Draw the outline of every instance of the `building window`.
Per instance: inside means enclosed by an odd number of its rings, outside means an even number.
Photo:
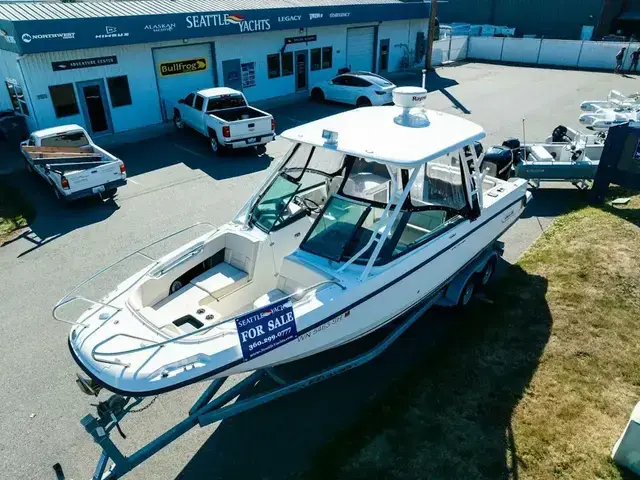
[[[323,47],[322,50],[322,69],[327,69],[332,68],[332,47]]]
[[[310,67],[311,71],[320,70],[321,68],[321,49],[319,48],[314,48],[316,49],[311,49],[310,54],[311,58],[310,63]]]
[[[276,78],[280,77],[280,54],[271,54],[267,56],[268,78]]]
[[[57,118],[67,117],[78,114],[79,111],[73,84],[63,84],[49,87],[50,96],[52,101]]]
[[[293,53],[291,52],[287,52],[282,54],[282,76],[288,76],[293,74]]]
[[[112,107],[117,107],[131,105],[132,101],[128,81],[127,76],[119,76],[107,78],[107,83],[111,99]]]
[[[23,89],[19,85],[7,82],[5,82],[8,90],[11,101],[13,107],[16,112],[24,114],[25,116],[29,116],[29,112],[27,103],[24,97]]]

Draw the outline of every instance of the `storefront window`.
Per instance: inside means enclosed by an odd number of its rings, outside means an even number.
[[[282,54],[282,76],[288,76],[293,74],[293,53],[291,52],[287,52]]]
[[[280,54],[272,54],[267,56],[268,79],[280,77]]]
[[[310,66],[311,71],[320,70],[321,68],[321,49],[319,48],[314,48],[316,49],[311,49],[310,53],[311,57],[310,63],[311,67]]]
[[[22,87],[16,84],[5,82],[8,90],[11,101],[13,107],[16,112],[24,114],[25,116],[29,116],[29,112],[27,103],[24,97]]]
[[[79,110],[73,85],[71,84],[62,84],[62,85],[49,86],[50,95],[54,108],[57,117],[60,118],[75,115],[79,113]]]
[[[323,47],[322,50],[322,69],[327,69],[332,68],[332,47]]]
[[[107,83],[111,100],[112,106],[117,107],[131,105],[132,101],[128,81],[127,76],[119,76],[107,78]]]

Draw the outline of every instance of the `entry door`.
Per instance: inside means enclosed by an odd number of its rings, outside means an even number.
[[[296,68],[295,72],[296,84],[296,91],[299,91],[308,89],[308,85],[307,64],[308,54],[307,50],[295,52],[295,62]]]
[[[113,133],[109,106],[103,79],[97,80],[76,83],[78,90],[84,118],[87,129],[92,135],[108,134]]]
[[[379,73],[385,73],[388,71],[389,55],[389,51],[390,39],[384,39],[380,41],[379,65]]]
[[[241,63],[241,59],[234,59],[230,60],[226,60],[222,62],[223,78],[223,85],[230,88],[240,91],[242,91]]]

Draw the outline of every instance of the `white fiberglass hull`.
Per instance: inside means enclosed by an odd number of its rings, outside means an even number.
[[[485,207],[480,217],[472,221],[466,220],[423,246],[372,273],[368,281],[358,282],[358,272],[338,277],[346,289],[335,286],[317,291],[311,299],[294,306],[297,335],[293,340],[248,361],[244,360],[236,326],[232,321],[201,335],[200,340],[193,338],[130,354],[125,353],[110,359],[127,365],[103,362],[98,352],[133,350],[149,344],[146,340],[163,341],[151,330],[130,317],[117,321],[88,320],[90,327],[73,329],[70,339],[70,347],[73,357],[86,373],[109,390],[126,395],[142,396],[156,394],[176,389],[198,381],[240,373],[289,362],[345,344],[376,330],[442,289],[455,275],[507,230],[521,215],[527,201],[526,184],[522,179],[511,183],[503,184],[484,194]],[[301,257],[310,256],[304,252],[297,252]]]

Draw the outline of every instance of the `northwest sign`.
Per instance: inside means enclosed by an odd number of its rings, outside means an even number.
[[[22,42],[29,43],[34,40],[39,40],[62,39],[66,40],[75,38],[75,32],[68,32],[64,33],[39,34],[32,34],[26,33],[21,36]]]
[[[284,299],[261,309],[255,310],[235,319],[236,325],[244,361],[247,361],[264,354],[297,338],[297,331],[293,308],[290,299]]]
[[[103,57],[98,57],[64,61],[52,62],[52,67],[53,71],[60,71],[94,67],[108,65],[113,65],[118,63],[116,56],[107,56]]]
[[[186,17],[187,28],[203,28],[218,27],[232,25],[238,25],[241,33],[247,32],[266,31],[271,29],[270,19],[246,20],[244,16],[239,14],[208,14],[206,15],[190,15]]]
[[[160,75],[163,77],[176,75],[203,71],[207,70],[207,58],[195,58],[191,59],[169,62],[159,63],[159,69]]]
[[[307,36],[289,37],[285,38],[285,44],[293,44],[310,42],[314,42],[318,39],[316,35],[305,35]]]

